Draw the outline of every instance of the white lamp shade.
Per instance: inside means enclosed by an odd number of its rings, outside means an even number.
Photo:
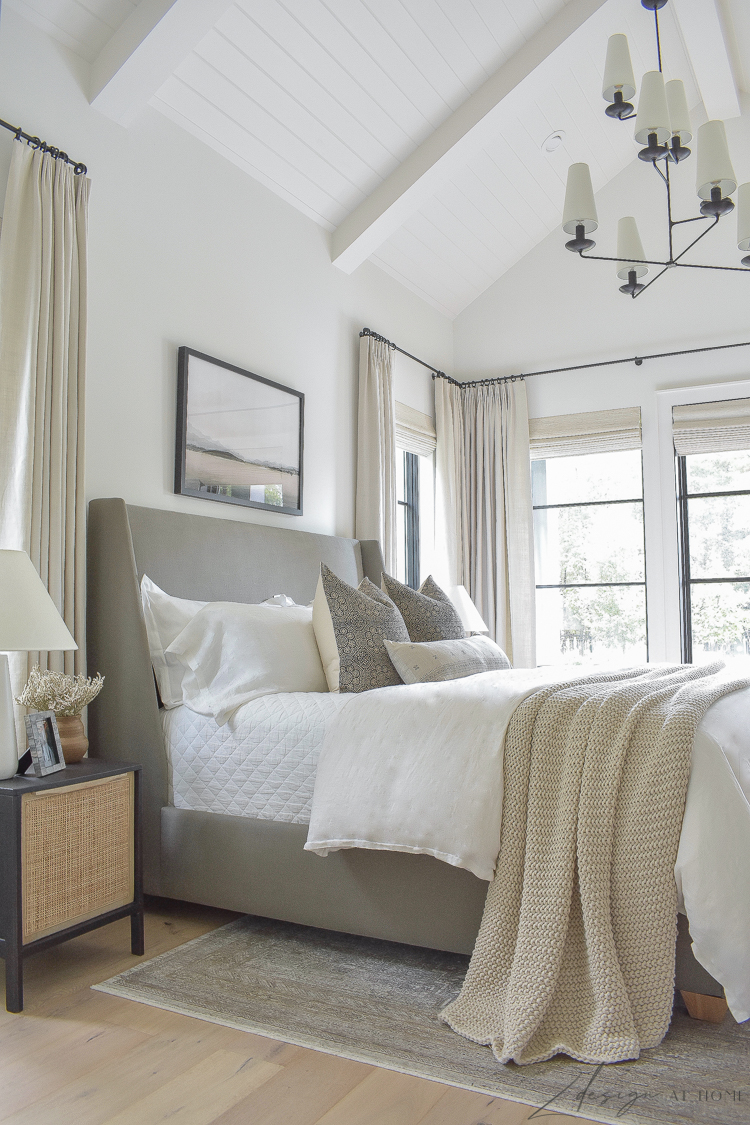
[[[711,198],[712,187],[719,187],[723,198],[729,196],[736,190],[737,181],[729,153],[724,124],[721,120],[712,120],[701,125],[697,134],[697,163],[696,192],[701,199],[707,200]]]
[[[634,96],[636,91],[632,65],[627,38],[625,34],[618,33],[609,37],[606,58],[602,90],[602,96],[609,103],[613,103],[616,90],[622,91],[624,101],[630,101]]]
[[[598,221],[589,167],[586,163],[575,163],[569,167],[567,180],[562,229],[571,236],[575,236],[577,226],[582,225],[586,235],[597,229]]]
[[[22,551],[0,550],[0,651],[45,651],[76,650],[77,646],[27,554]]]
[[[690,142],[692,138],[691,126],[684,85],[680,79],[667,81],[665,88],[672,135],[679,137],[680,143],[684,145]]]
[[[656,134],[658,143],[663,145],[670,139],[672,134],[664,82],[662,73],[658,71],[649,71],[644,74],[638,103],[635,132],[635,140],[640,144],[647,146],[650,134]]]
[[[645,257],[641,240],[635,218],[631,216],[621,218],[618,223],[617,253],[618,259],[641,259]],[[648,273],[648,267],[642,264],[638,265],[631,262],[620,260],[617,264],[617,276],[624,281],[628,281],[629,272],[634,270],[638,279]]]
[[[464,586],[459,585],[450,588],[448,592],[451,599],[467,632],[490,633],[488,628]]]
[[[738,239],[738,248],[744,252],[750,250],[750,181],[739,186],[738,192],[737,209],[737,219],[738,227],[737,231]]]

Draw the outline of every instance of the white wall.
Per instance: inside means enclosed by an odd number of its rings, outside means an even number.
[[[614,263],[582,261],[563,247],[567,237],[558,229],[473,303],[454,321],[454,361],[456,377],[467,379],[531,371],[621,357],[750,340],[750,275],[674,268],[635,301],[619,293]],[[676,388],[709,386],[697,399],[711,398],[713,386],[746,379],[750,373],[750,347],[689,356],[537,377],[526,381],[531,417],[634,405],[642,409],[650,655],[652,659],[679,659],[678,585],[674,563],[675,525],[674,492],[671,457],[663,458],[658,429],[658,393]],[[664,191],[653,169],[636,160],[596,196],[600,224],[593,253],[615,254],[617,218],[629,214],[636,215],[647,255],[661,258],[666,252]],[[733,214],[689,253],[687,260],[739,266],[742,255],[736,249],[736,222]],[[727,122],[728,137],[739,182],[750,180],[750,117]],[[694,155],[672,175],[676,183],[674,218],[697,215]],[[675,235],[676,245],[684,246],[703,224],[688,224]],[[731,397],[731,387],[716,387],[716,397]],[[738,396],[748,391],[738,383]]]
[[[339,534],[353,534],[354,457],[358,331],[364,324],[448,371],[452,357],[452,323],[370,263],[348,277],[330,264],[327,235],[315,224],[218,155],[149,107],[127,131],[90,108],[85,95],[89,66],[11,11],[3,9],[0,24],[0,116],[87,163],[92,181],[90,211],[87,495],[121,496],[131,503]],[[172,492],[177,348],[182,343],[303,391],[306,395],[304,517],[291,517],[176,496]],[[0,129],[0,183],[4,190],[14,137]]]

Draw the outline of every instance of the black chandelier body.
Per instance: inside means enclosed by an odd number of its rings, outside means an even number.
[[[620,292],[635,299],[672,268],[703,269],[750,273],[750,254],[744,257],[740,266],[720,266],[683,261],[684,256],[719,223],[720,219],[734,210],[734,202],[727,195],[723,195],[721,186],[713,186],[709,197],[701,202],[699,215],[683,219],[673,219],[670,174],[670,166],[679,164],[691,156],[691,149],[684,145],[678,133],[664,143],[660,142],[657,132],[648,132],[648,144],[637,153],[640,159],[650,164],[663,182],[666,194],[668,234],[668,260],[657,260],[640,257],[593,255],[590,251],[597,245],[587,234],[587,222],[575,223],[575,236],[564,245],[585,260],[615,262],[623,266],[631,263],[634,268],[628,271],[628,281],[620,287]],[[625,121],[636,117],[635,107],[623,95],[622,89],[615,89],[611,104],[607,105],[605,112],[610,118]],[[675,254],[674,243],[675,228],[686,224],[712,220],[708,226],[682,250]],[[654,12],[655,31],[659,74],[663,73],[659,25],[659,11],[669,0],[640,0],[643,7]],[[636,266],[662,266],[661,270],[646,284],[639,283]],[[572,230],[569,225],[563,229]]]

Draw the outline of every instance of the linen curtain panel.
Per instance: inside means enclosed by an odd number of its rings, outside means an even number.
[[[37,662],[53,670],[75,673],[85,670],[85,502],[84,479],[84,394],[86,353],[87,267],[87,216],[90,181],[63,162],[18,142],[14,146],[0,240],[0,547],[27,551],[80,649],[74,653],[13,653],[10,658],[13,694],[20,692],[31,666]],[[16,716],[20,747],[26,743],[20,709]]]
[[[396,482],[395,411],[393,389],[393,352],[387,344],[370,336],[361,336],[360,341],[358,425],[355,537],[359,539],[377,539],[380,543],[387,573],[394,574],[397,566],[396,545]]]
[[[435,380],[436,405],[438,518],[442,523],[441,535],[447,555],[450,583],[465,585],[489,628],[491,636],[500,644],[516,667],[535,667],[535,587],[528,414],[524,381],[461,387],[440,378]]]

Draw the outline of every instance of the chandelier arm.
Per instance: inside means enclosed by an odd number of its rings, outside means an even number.
[[[632,299],[635,299],[644,292],[660,278],[670,270],[670,264],[666,264],[663,269],[637,291],[631,294]]]
[[[653,265],[667,267],[672,263],[668,262],[644,259],[633,259],[587,254],[581,251],[578,256],[584,260],[596,260],[603,261]]]
[[[666,172],[665,176],[667,200],[668,228],[668,240],[669,260],[672,261],[674,257],[673,238],[673,222],[672,217],[671,194],[669,159],[666,160]],[[657,22],[657,38],[658,36],[658,20]],[[655,9],[655,16],[659,10]]]
[[[673,220],[672,223],[673,226],[679,225],[696,221],[706,220],[710,216],[706,215],[699,215],[691,218],[684,219],[680,220]]]
[[[667,178],[658,165],[655,159],[651,161],[654,169],[662,179],[666,185],[669,191],[669,183]]]
[[[717,265],[713,265],[690,263],[675,261],[673,265],[679,268],[695,268],[736,272],[750,273],[750,267],[732,267]]]
[[[680,259],[699,241],[707,234],[715,228],[719,221],[720,217],[718,214],[711,225],[705,229],[675,258],[673,260],[676,264],[680,262]]]

